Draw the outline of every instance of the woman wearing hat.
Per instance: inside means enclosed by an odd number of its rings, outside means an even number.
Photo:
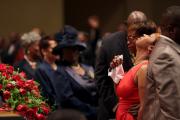
[[[85,45],[79,42],[76,38],[77,38],[77,34],[70,34],[66,33],[63,38],[63,39],[54,50],[55,55],[56,54],[60,54],[61,58],[59,65],[61,69],[56,71],[59,72],[59,78],[55,83],[56,88],[57,96],[59,96],[59,101],[61,102],[61,106],[64,108],[71,108],[76,109],[84,113],[89,120],[95,120],[96,118],[96,111],[97,97],[96,93],[97,93],[96,87],[94,79],[94,72],[92,67],[82,64],[79,61],[79,56],[81,51],[85,49]],[[67,31],[70,29],[75,31],[75,29],[71,27],[67,29]],[[57,93],[61,92],[62,94],[60,95]]]

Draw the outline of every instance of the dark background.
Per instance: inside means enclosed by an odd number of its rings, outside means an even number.
[[[87,20],[88,16],[93,15],[97,15],[100,17],[101,21],[101,27],[103,32],[114,31],[116,30],[119,23],[125,20],[130,12],[134,10],[140,10],[146,13],[148,17],[158,23],[159,23],[162,12],[169,6],[174,5],[180,5],[180,0],[65,0],[64,5],[65,20],[65,24],[69,24],[74,26],[81,30],[81,29],[86,30],[87,30]]]

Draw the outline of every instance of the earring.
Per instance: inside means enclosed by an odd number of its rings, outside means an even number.
[[[31,51],[27,50],[27,54],[31,53],[29,52]]]

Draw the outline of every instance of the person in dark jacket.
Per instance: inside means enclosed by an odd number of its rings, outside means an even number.
[[[60,54],[61,58],[61,59],[57,72],[59,75],[56,81],[54,81],[56,86],[55,89],[58,96],[58,100],[59,100],[62,106],[62,108],[69,108],[78,110],[82,112],[88,119],[89,120],[96,120],[97,111],[96,107],[97,103],[97,91],[94,79],[94,72],[92,67],[79,63],[79,52],[85,49],[85,45],[81,43],[77,40],[77,34],[76,30],[72,27],[71,27],[67,29],[75,32],[72,34],[68,34],[71,32],[64,34],[63,39],[54,50],[54,53],[59,54]],[[66,28],[65,26],[65,30],[66,32]],[[57,93],[61,92],[61,94]]]
[[[22,71],[26,73],[28,79],[34,79],[35,77],[35,70],[40,63],[41,61],[41,57],[39,49],[39,42],[41,38],[42,37],[38,34],[34,32],[28,32],[30,33],[26,33],[21,36],[21,41],[24,48],[24,54],[25,52],[24,59],[20,61],[16,64],[14,65],[17,70]]]
[[[113,33],[107,37],[103,39],[102,45],[99,51],[99,53],[96,60],[95,75],[95,79],[97,82],[98,91],[99,99],[99,103],[98,120],[107,120],[115,117],[115,112],[117,104],[118,101],[114,91],[114,84],[112,80],[108,75],[108,71],[110,63],[114,57],[114,56],[119,55],[123,55],[123,67],[125,71],[127,71],[133,66],[127,44],[127,33],[123,32],[115,32],[117,33]],[[143,13],[139,11],[133,11],[129,16],[127,22],[130,26],[130,24],[135,24],[137,23],[146,21],[147,19],[144,13]]]
[[[55,74],[55,70],[56,72],[58,66],[57,66],[55,62],[58,58],[59,57],[52,54],[53,48],[55,48],[57,44],[55,40],[50,38],[51,37],[46,37],[41,40],[39,45],[41,54],[43,58],[42,62],[40,64],[35,71],[35,76],[36,80],[40,83],[40,87],[42,90],[42,94],[48,101],[48,102],[51,106],[53,105],[58,106],[58,103],[56,101],[56,94],[54,88],[55,90],[54,84],[53,84],[56,79],[57,75]]]

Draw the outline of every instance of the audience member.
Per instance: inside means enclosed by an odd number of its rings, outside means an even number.
[[[83,44],[77,40],[77,30],[72,27],[69,26],[66,30],[65,29],[66,33],[72,33],[70,34],[64,34],[64,38],[63,39],[54,50],[54,53],[59,54],[60,54],[61,58],[61,61],[59,65],[61,69],[61,70],[56,71],[59,73],[59,80],[54,81],[56,86],[56,90],[57,92],[62,92],[62,94],[57,94],[59,95],[58,97],[61,102],[62,108],[70,108],[78,110],[85,114],[88,119],[89,120],[95,120],[96,118],[96,103],[97,97],[96,93],[97,93],[96,87],[94,79],[94,72],[92,67],[86,65],[79,62],[79,55],[80,51],[84,50],[85,48],[84,44]]]
[[[180,56],[179,54],[180,52],[180,6],[171,6],[166,10],[162,17],[161,26],[161,30],[162,34],[159,39],[155,46],[155,47],[150,57],[150,60],[147,72],[147,80],[144,101],[145,102],[143,112],[143,120],[176,120],[180,119],[180,76],[179,72],[180,66],[180,60],[179,62]]]
[[[112,80],[108,75],[108,71],[109,65],[115,55],[122,55],[124,56],[123,65],[125,71],[128,71],[133,65],[130,56],[127,46],[127,34],[123,32],[115,32],[117,33],[112,33],[110,36],[106,37],[103,41],[102,46],[97,57],[96,63],[95,76],[96,78],[99,96],[99,107],[98,120],[107,120],[111,118],[114,118],[115,114],[115,111],[112,110],[117,106],[118,100],[115,94],[114,89],[114,84]],[[135,23],[138,23],[146,21],[147,19],[144,13],[143,13],[139,11],[133,11],[129,16],[127,21],[128,25]]]
[[[35,78],[35,70],[40,63],[41,59],[39,48],[39,42],[41,38],[42,37],[38,34],[34,32],[28,32],[30,33],[26,33],[21,36],[21,41],[24,48],[24,54],[25,52],[24,59],[18,62],[15,66],[15,68],[20,69],[18,70],[23,71],[27,74],[27,78],[30,79]]]
[[[5,60],[2,62],[8,64],[13,65],[19,61],[23,59],[24,56],[22,46],[21,47],[20,35],[18,33],[14,32],[12,32],[9,37],[9,43],[8,47],[6,51],[3,59]]]
[[[78,32],[78,40],[81,40],[79,41],[85,44],[86,44],[86,49],[80,53],[80,61],[85,64],[92,66],[93,66],[95,61],[94,60],[94,55],[92,51],[92,49],[91,42],[89,38],[89,34],[85,32]]]
[[[95,51],[96,53],[96,48],[98,40],[101,38],[100,27],[100,21],[98,16],[92,15],[94,16],[89,16],[88,20],[89,30],[89,37],[90,35],[89,45],[91,46],[90,49],[91,47],[91,52],[93,56],[91,59],[93,59],[93,68],[95,65],[96,54]]]
[[[144,88],[146,80],[147,67],[148,63],[148,59],[156,41],[156,39],[151,39],[149,35],[150,35],[157,32],[157,28],[154,22],[146,22],[144,23],[134,24],[129,26],[128,29],[128,38],[129,38],[129,31],[133,32],[133,34],[131,34],[131,39],[128,39],[128,40],[132,42],[132,46],[136,46],[136,49],[130,49],[132,50],[131,52],[135,54],[135,60],[134,67],[129,70],[120,81],[120,82],[116,84],[116,91],[117,95],[119,98],[119,104],[116,113],[116,120],[137,120],[135,119],[141,120],[143,103],[144,103]],[[134,106],[138,104],[140,104],[140,106],[139,111],[137,111],[132,113],[131,114],[129,110]],[[117,63],[116,60],[118,58],[114,58],[111,67],[112,69],[112,65]]]
[[[56,41],[47,36],[48,37],[45,37],[41,40],[39,45],[41,54],[43,59],[41,63],[39,65],[35,71],[36,80],[40,83],[40,86],[42,90],[42,94],[48,101],[48,102],[51,106],[54,105],[56,106],[57,105],[56,98],[57,100],[56,94],[54,88],[55,90],[54,84],[54,80],[56,80],[56,76],[55,71],[57,71],[58,67],[55,62],[58,58],[58,56],[53,55],[52,52],[53,50],[57,45]]]

